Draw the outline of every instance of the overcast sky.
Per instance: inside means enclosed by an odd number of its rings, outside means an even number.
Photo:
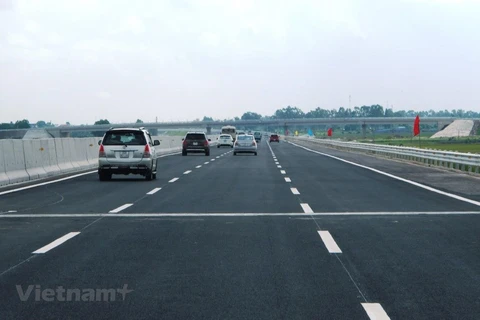
[[[139,118],[146,122],[196,119],[205,115],[221,119],[240,116],[248,110],[270,116],[277,109],[290,105],[308,111],[317,107],[328,108],[348,107],[351,94],[352,105],[389,104],[395,109],[449,109],[460,108],[480,111],[480,1],[474,0],[274,0],[173,0],[169,1],[115,0],[0,0],[0,123],[26,118],[33,122],[40,120],[74,124],[91,123],[104,117],[114,122],[132,122]]]

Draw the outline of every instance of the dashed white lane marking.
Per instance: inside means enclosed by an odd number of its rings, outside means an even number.
[[[280,170],[281,174],[286,174],[286,171],[284,170]]]
[[[220,157],[221,156],[217,156],[216,159],[219,159]]]
[[[298,188],[290,188],[291,192],[296,195],[299,195],[301,193],[296,189]]]
[[[307,203],[302,203],[300,204],[305,213],[313,213],[313,211]]]
[[[128,203],[130,204],[125,204],[113,210],[109,211],[111,213],[116,213],[120,212],[129,207],[133,205],[134,204]]]
[[[284,178],[286,182],[291,182],[291,179],[288,177],[286,177]]]
[[[180,179],[177,177],[172,179],[168,182],[171,183],[172,183]]]
[[[211,162],[215,161],[215,159],[211,159]]]
[[[275,164],[278,165],[279,165],[279,162],[276,161]]]
[[[329,232],[330,231],[318,231],[318,235],[319,234],[327,249],[330,253],[342,253],[341,249],[340,249],[335,241]]]
[[[197,168],[197,169],[202,167],[202,165],[199,165],[195,167]]]
[[[277,165],[277,168],[282,168],[282,166],[281,165]]]
[[[206,165],[210,163],[208,162],[203,163]]]
[[[156,188],[147,193],[148,195],[152,195],[161,190],[163,188]]]
[[[31,253],[36,254],[42,254],[47,252],[58,246],[72,238],[81,233],[79,232],[71,232],[59,238],[47,245]]]
[[[371,320],[390,320],[390,318],[379,303],[362,303],[362,306]]]
[[[191,170],[188,170],[183,173],[186,175],[192,172]]]
[[[259,213],[119,213],[115,214],[107,213],[86,213],[64,214],[20,214],[0,215],[0,219],[17,218],[70,218],[74,217],[78,218],[105,217],[193,217],[200,216],[204,217],[241,216],[298,216],[305,217],[305,212],[299,213],[300,212],[280,213],[263,213],[257,212]],[[434,216],[457,215],[475,215],[480,216],[480,211],[449,211],[415,212],[320,212],[314,213],[307,204],[300,204],[304,210],[309,210],[312,212],[306,212],[311,216],[391,216],[403,216],[430,215]]]
[[[391,178],[411,184],[429,191],[444,195],[448,197],[452,198],[479,206],[480,206],[480,202],[463,197],[450,193],[439,190],[420,183],[396,176],[392,174],[366,166],[353,162],[334,156],[317,151],[296,144],[291,142],[288,143],[298,147],[311,152],[328,157],[334,159],[359,167],[381,174]]]

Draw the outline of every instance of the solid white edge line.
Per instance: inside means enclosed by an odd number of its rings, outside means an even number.
[[[284,170],[280,170],[281,174],[286,174],[286,171]]]
[[[86,213],[64,214],[16,214],[0,215],[0,219],[5,218],[44,218],[83,217],[87,218],[94,217],[195,217],[199,216],[206,217],[215,217],[250,216],[300,216],[305,217],[305,212],[300,213],[298,212],[294,213],[290,212],[291,213],[120,213],[116,214],[104,213]],[[446,211],[444,212],[324,212],[322,213],[308,212],[310,216],[388,216],[435,215],[441,216],[444,215],[480,215],[480,211]],[[309,208],[308,204],[301,204],[303,208],[307,209]]]
[[[185,175],[190,173],[193,171],[190,170],[188,170],[184,172]]]
[[[304,211],[304,213],[308,213],[313,214],[313,211],[310,206],[306,203],[302,203],[300,204],[302,208]]]
[[[290,188],[291,192],[296,195],[299,195],[300,193],[297,188]]]
[[[284,178],[286,182],[292,182],[290,178],[288,177],[286,177]]]
[[[361,303],[362,306],[371,320],[390,320],[390,318],[385,311],[382,306],[378,303]]]
[[[168,181],[170,183],[172,183],[180,179],[177,177],[175,178],[174,178]]]
[[[36,254],[42,254],[47,252],[58,246],[72,238],[81,233],[79,232],[71,232],[59,238],[47,245],[31,253]]]
[[[161,190],[163,188],[158,187],[160,188],[155,188],[146,194],[148,195],[152,195]]]
[[[26,186],[1,192],[0,191],[0,196],[3,195],[12,193],[20,191],[27,190],[33,188],[47,185],[67,180],[72,179],[86,175],[95,173],[99,172],[96,170],[94,171],[90,171],[85,173],[77,174],[71,176],[58,179],[51,181],[40,183],[34,185]]]
[[[340,249],[335,241],[329,232],[330,231],[318,231],[318,233],[327,249],[330,253],[342,253],[341,249]]]
[[[133,205],[132,203],[127,203],[129,204],[125,204],[113,210],[109,211],[109,213],[117,213],[124,210],[125,209]]]
[[[403,178],[388,173],[383,171],[353,162],[334,156],[317,151],[296,144],[291,142],[288,143],[298,147],[314,153],[328,157],[359,167],[378,173],[397,180],[422,188],[429,191],[433,192],[462,201],[478,206],[480,206],[480,202],[463,197],[450,193],[439,190],[432,187]]]

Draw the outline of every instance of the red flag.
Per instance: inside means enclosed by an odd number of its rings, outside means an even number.
[[[333,131],[332,128],[329,128],[327,132],[328,136],[332,136]]]
[[[417,115],[414,122],[414,126],[413,130],[414,136],[416,136],[420,134],[420,119],[418,115]]]

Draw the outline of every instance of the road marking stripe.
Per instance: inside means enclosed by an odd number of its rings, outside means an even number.
[[[340,249],[335,241],[329,232],[330,231],[318,231],[318,235],[319,234],[327,249],[330,253],[342,253],[341,249]]]
[[[177,177],[172,179],[168,182],[171,183],[172,183],[180,179]]]
[[[217,159],[221,157],[219,156],[216,157]]]
[[[298,188],[290,188],[291,192],[296,195],[299,195],[301,193],[296,189]]]
[[[281,174],[286,174],[286,171],[284,170],[280,170]]]
[[[289,212],[291,213],[120,213],[116,214],[104,213],[86,213],[64,214],[20,214],[0,215],[0,219],[9,218],[60,218],[83,217],[87,218],[96,217],[178,217],[193,217],[200,216],[204,217],[239,216],[300,216],[305,217],[305,213],[295,213]],[[313,213],[315,212],[308,212],[310,216],[390,216],[435,215],[441,216],[444,215],[480,215],[480,211],[451,211],[439,212],[435,211],[431,212],[322,212]],[[303,208],[311,208],[306,204],[301,204]]]
[[[286,182],[291,182],[291,179],[288,177],[286,177],[284,178]]]
[[[200,165],[196,166],[196,168],[201,168],[202,166],[203,165]]]
[[[184,172],[185,175],[190,173],[193,171],[189,170]]]
[[[480,206],[480,202],[463,197],[450,193],[439,190],[420,183],[393,175],[383,171],[366,166],[353,162],[334,156],[313,150],[291,142],[288,142],[293,145],[311,152],[315,153],[353,165],[359,167],[381,174],[397,180],[405,182],[410,184],[424,189],[430,191],[447,196],[448,197],[452,198],[479,206]]]
[[[212,162],[216,160],[215,159],[211,159]]]
[[[379,303],[361,303],[367,314],[371,320],[390,320],[390,318]]]
[[[206,165],[210,163],[208,162],[203,163]]]
[[[113,210],[109,211],[111,213],[117,213],[133,205],[134,204],[129,203],[131,204],[125,204]]]
[[[0,191],[0,196],[3,195],[12,193],[29,189],[42,186],[51,184],[63,181],[72,179],[86,175],[95,173],[99,173],[98,172],[97,170],[88,172],[85,173],[77,174],[59,179],[51,181],[40,183],[33,185],[26,186],[1,192]]]
[[[146,194],[151,195],[152,195],[161,190],[163,188],[156,188],[151,191]]]
[[[275,164],[278,165],[279,165],[279,162],[276,161]]]
[[[302,203],[300,204],[305,213],[313,213],[313,211],[310,206],[306,203]]]
[[[36,254],[42,254],[47,252],[58,246],[72,238],[81,233],[79,232],[71,232],[59,238],[47,245],[31,253]]]
[[[277,165],[277,168],[282,168],[282,166],[281,165]]]

